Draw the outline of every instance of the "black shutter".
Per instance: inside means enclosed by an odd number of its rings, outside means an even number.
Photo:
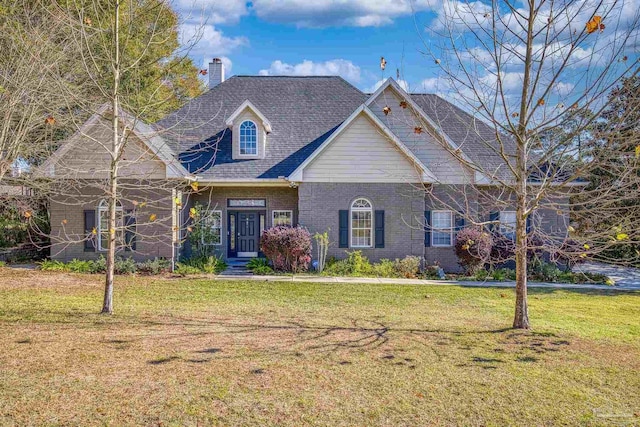
[[[532,222],[531,213],[526,219],[526,232],[528,235],[531,231],[532,226]]]
[[[339,248],[348,248],[349,244],[349,210],[339,210]]]
[[[431,245],[431,211],[425,211],[424,214],[424,224],[425,228],[424,241],[424,246],[426,247],[430,247]]]
[[[136,220],[132,210],[128,210],[127,214],[124,218],[125,230],[125,251],[136,251]]]
[[[494,212],[490,212],[489,217],[489,221],[491,222],[489,225],[489,230],[492,231],[496,230],[497,224],[496,222],[499,220],[499,212],[495,211]]]
[[[97,236],[93,234],[93,231],[96,226],[96,210],[84,210],[84,228],[85,232],[84,251],[87,252],[95,252],[96,248]]]
[[[465,227],[465,219],[462,213],[456,212],[454,214],[454,242],[457,237],[457,233]]]
[[[384,223],[385,217],[384,210],[375,210],[375,248],[384,248],[384,239],[385,227]]]

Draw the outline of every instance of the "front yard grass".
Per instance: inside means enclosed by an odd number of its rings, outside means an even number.
[[[610,291],[530,289],[530,307],[534,333],[510,330],[514,295],[511,289],[365,284],[269,283],[123,276],[116,279],[113,317],[99,315],[102,295],[102,276],[0,269],[0,425],[291,425],[478,425],[638,425],[640,417],[640,293]]]

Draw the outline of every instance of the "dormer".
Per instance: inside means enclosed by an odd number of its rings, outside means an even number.
[[[271,125],[267,118],[247,99],[226,119],[226,124],[232,131],[232,157],[234,160],[251,159],[265,159],[267,134],[271,132]]]

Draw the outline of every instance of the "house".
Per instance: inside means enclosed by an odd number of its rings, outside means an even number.
[[[495,130],[435,94],[408,94],[391,78],[372,94],[363,93],[340,77],[235,76],[225,81],[223,64],[215,59],[210,65],[210,90],[153,125],[144,124],[125,114],[122,123],[127,129],[129,140],[120,171],[123,191],[118,211],[122,229],[123,255],[140,259],[157,257],[176,258],[190,251],[184,243],[190,209],[198,203],[208,211],[210,231],[207,243],[223,258],[258,256],[261,231],[275,225],[303,225],[313,233],[328,230],[332,244],[328,256],[344,257],[347,250],[360,250],[372,260],[417,255],[452,272],[459,269],[453,247],[456,230],[464,225],[465,217],[499,221],[506,234],[515,222],[515,212],[507,195],[499,206],[487,206],[477,188],[492,191],[492,177],[477,172],[471,165],[482,164],[484,170],[499,176],[505,168],[501,157],[489,148],[495,139]],[[64,189],[51,202],[52,259],[96,258],[105,248],[106,204],[103,199],[109,161],[108,150],[110,138],[109,107],[105,105],[41,168]],[[551,233],[566,235],[568,214],[550,209],[538,212],[536,225]],[[127,187],[127,182],[147,183]]]

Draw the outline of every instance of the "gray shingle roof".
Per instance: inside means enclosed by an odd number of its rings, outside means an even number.
[[[289,175],[346,119],[370,97],[338,76],[314,76],[302,77],[280,76],[234,76],[169,115],[154,125],[172,150],[179,154],[179,159],[185,168],[204,179],[231,179],[276,178]],[[440,97],[432,94],[410,94],[412,98],[424,111],[472,161],[500,175],[504,172],[504,162],[491,147],[497,147],[495,129]],[[265,159],[246,160],[232,160],[231,132],[224,121],[247,99],[270,121],[273,130],[267,138]],[[516,150],[511,142],[505,138],[506,150],[512,153]]]
[[[179,155],[180,160],[187,169],[205,179],[228,179],[273,178],[289,175],[307,157],[357,108],[366,100],[367,96],[338,76],[291,77],[259,76],[234,76],[195,99],[157,123],[156,128],[161,130],[162,136]],[[266,158],[255,160],[233,160],[231,149],[231,130],[226,127],[225,120],[246,100],[250,100],[271,123],[273,131],[267,136]]]
[[[495,129],[483,121],[474,117],[457,106],[434,94],[411,94],[412,98],[435,123],[440,126],[442,130],[468,157],[471,161],[479,166],[490,175],[502,176],[506,171],[504,161],[500,156],[501,150],[512,156],[516,151],[516,146],[512,139],[503,135],[498,143]]]

